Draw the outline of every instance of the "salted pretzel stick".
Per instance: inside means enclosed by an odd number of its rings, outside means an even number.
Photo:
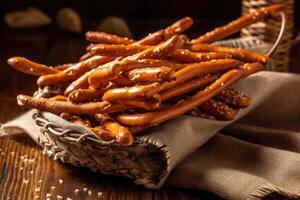
[[[94,56],[91,52],[88,52],[86,53],[80,57],[79,61],[81,61],[85,60]]]
[[[206,44],[199,43],[197,44],[193,44],[188,46],[188,49],[198,52],[216,52],[221,53],[230,54],[233,58],[241,60],[248,62],[260,62],[265,63],[268,61],[268,57],[262,54],[247,50],[243,49],[231,48],[219,46],[218,45]]]
[[[130,44],[134,42],[130,39],[125,37],[121,37],[116,35],[110,34],[104,32],[88,31],[85,35],[87,40],[91,42],[99,43],[116,44]]]
[[[67,100],[74,103],[82,102],[90,100],[91,101],[98,99],[98,100],[102,98],[102,94],[103,95],[105,90],[101,89],[100,90],[96,89],[89,87],[91,88],[83,89],[78,89],[73,91],[68,95]]]
[[[136,69],[129,71],[127,74],[128,79],[132,81],[133,82],[143,82],[147,81],[152,82],[156,82],[169,81],[173,79],[171,78],[174,73],[174,71],[172,68],[162,66],[164,67],[151,67]]]
[[[214,120],[217,120],[217,117],[213,115],[208,113],[201,109],[202,108],[196,107],[198,108],[195,108],[191,111],[188,113],[190,115],[203,118]]]
[[[178,36],[173,36],[173,37],[166,41],[156,46],[151,47],[141,52],[125,58],[119,61],[116,60],[105,65],[103,65],[99,68],[98,68],[93,72],[89,75],[89,83],[92,87],[97,88],[107,84],[109,81],[113,79],[121,73],[122,69],[122,65],[130,60],[136,60],[148,58],[154,58],[161,57],[167,55],[171,52],[173,51],[181,45],[182,45],[182,42]]]
[[[209,86],[204,89],[200,91],[190,98],[188,98],[166,109],[158,111],[151,112],[140,114],[120,114],[116,119],[122,124],[129,126],[154,126],[166,121],[177,117],[207,102],[215,96],[219,94],[222,90],[226,88],[243,77],[243,69],[239,68],[237,69],[233,69],[225,73],[217,80]]]
[[[122,64],[122,71],[129,71],[135,69],[149,67],[154,67],[167,66],[172,68],[175,70],[177,70],[182,68],[186,65],[174,63],[166,60],[148,59],[141,59],[139,60],[128,60]],[[77,89],[84,88],[86,89],[89,85],[88,83],[88,79],[89,75],[95,70],[90,70],[92,71],[87,72],[75,81],[70,84],[66,89],[65,94],[67,95],[71,93],[72,91]],[[120,81],[123,81],[123,84],[125,80],[120,80],[117,76],[117,80],[115,79],[111,80],[117,83],[120,83]],[[128,83],[127,81],[126,84]]]
[[[96,134],[98,136],[104,141],[111,141],[115,139],[115,135],[109,131],[106,130],[102,127],[104,126],[97,126],[90,129],[90,130]]]
[[[174,35],[181,34],[183,31],[188,29],[193,23],[193,22],[192,18],[188,17],[185,17],[177,21],[171,25],[164,29],[166,39],[167,38],[169,38],[173,36]]]
[[[27,74],[38,76],[47,74],[51,74],[59,72],[59,70],[52,67],[48,67],[48,66],[31,61],[23,57],[13,57],[7,60],[7,62],[8,64],[19,71],[20,71]]]
[[[211,43],[218,40],[221,40],[237,32],[243,28],[259,21],[270,16],[275,13],[279,11],[281,11],[285,8],[285,4],[276,4],[266,7],[264,7],[255,11],[245,15],[236,20],[235,20],[224,26],[216,28],[213,30],[193,40],[192,41],[193,44],[198,43]]]
[[[206,53],[200,52],[193,52],[186,49],[176,49],[174,52],[170,53],[169,57],[173,58],[175,60],[186,63],[201,62],[216,59],[232,58],[232,55],[230,53],[220,52],[221,53],[211,52]],[[111,56],[115,55],[122,56],[128,56],[133,54],[138,53],[150,47],[151,46],[137,45],[116,45],[102,44],[99,44],[92,46],[90,50],[92,54],[99,55]]]
[[[160,100],[162,101],[166,101],[174,97],[182,95],[189,92],[206,86],[216,80],[217,80],[218,76],[216,75],[207,75],[203,76],[197,77],[182,83],[175,86],[160,93],[159,92]]]
[[[132,100],[123,100],[120,102],[129,107],[130,108],[140,108],[146,110],[154,110],[161,107],[161,101],[153,98],[149,98],[151,99]]]
[[[81,75],[99,65],[107,62],[112,60],[112,58],[111,57],[101,56],[94,56],[86,60],[80,62],[66,69],[67,70],[56,72],[58,73],[44,75],[39,77],[37,81],[37,84],[41,86],[54,84],[61,83],[62,83],[75,80],[81,76]]]
[[[106,133],[104,138],[108,141],[113,140],[111,139],[116,139],[119,144],[123,145],[128,146],[132,144],[134,139],[129,129],[121,125],[117,122],[111,118],[107,115],[99,114],[95,114],[94,117],[96,120],[102,123],[104,128],[108,131],[109,131],[109,134]],[[101,135],[102,135],[103,138],[103,132]]]
[[[50,75],[41,76],[38,80],[38,84],[43,85],[47,85],[56,83],[60,83],[74,80],[81,76],[83,74],[99,64],[103,64],[104,63],[112,60],[113,59],[105,56],[94,56],[86,60],[80,62],[72,66],[61,72]]]
[[[108,101],[114,101],[122,99],[132,99],[144,97],[152,97],[154,94],[159,93],[165,90],[173,87],[177,85],[194,77],[206,74],[212,73],[223,72],[238,66],[242,64],[241,62],[236,60],[230,59],[225,59],[221,60],[217,60],[198,63],[189,65],[186,67],[179,70],[172,76],[175,80],[170,82],[156,83],[151,84],[147,85],[136,86],[123,88],[117,88],[111,89],[105,92],[102,99]]]
[[[212,99],[207,102],[201,105],[200,108],[206,112],[212,115],[217,117],[218,119],[225,120],[233,120],[237,114],[238,110],[236,110],[230,107],[226,104],[220,101],[213,99]]]
[[[66,101],[69,99],[65,96],[61,95],[57,95],[48,99],[51,99],[49,100],[62,101]]]
[[[25,95],[18,95],[17,98],[18,105],[23,107],[30,108],[35,108],[41,110],[47,111],[60,114],[60,113],[65,112],[72,114],[83,114],[104,113],[109,113],[119,111],[126,109],[128,108],[123,106],[125,105],[116,103],[112,104],[108,102],[94,102],[82,104],[74,104],[70,102],[58,101],[51,100],[44,98],[36,98]]]
[[[76,64],[74,63],[66,63],[68,64],[63,64],[55,66],[54,68],[60,71],[61,71],[65,70],[74,65]]]
[[[219,99],[226,103],[226,104],[234,106],[240,108],[244,108],[249,106],[251,101],[251,98],[239,91],[235,89],[231,88],[228,88],[224,90],[217,96],[217,99]]]

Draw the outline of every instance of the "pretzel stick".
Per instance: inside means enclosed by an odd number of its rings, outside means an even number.
[[[174,73],[172,77],[176,80],[169,82],[155,83],[148,85],[128,87],[124,88],[119,88],[111,89],[105,92],[102,99],[108,101],[114,101],[122,99],[131,99],[143,97],[151,97],[155,94],[167,89],[171,88],[185,81],[197,76],[206,74],[219,72],[228,70],[238,66],[242,64],[241,62],[236,60],[230,59],[226,59],[222,60],[219,60],[203,62],[189,65]]]
[[[217,80],[211,85],[200,91],[190,98],[184,100],[169,108],[158,111],[151,112],[140,114],[120,114],[116,119],[121,123],[128,126],[154,126],[166,121],[177,117],[205,103],[215,96],[219,94],[222,90],[226,88],[243,77],[243,69],[239,68],[237,69],[233,69],[225,73]]]
[[[194,52],[184,49],[177,49],[177,50],[171,53],[170,56],[172,58],[180,62],[189,63],[201,62],[206,61],[220,59],[231,58],[233,57],[229,54],[223,53],[217,53],[213,52],[205,53]]]
[[[117,122],[113,121],[107,121],[109,122],[105,122],[104,125],[105,129],[112,133],[114,136],[115,134],[116,141],[120,144],[126,146],[130,146],[133,142],[134,140],[132,135],[130,131],[125,127],[121,125]]]
[[[217,117],[213,115],[206,112],[199,107],[195,108],[187,114],[198,117],[205,118],[213,120],[217,120]]]
[[[79,61],[83,61],[94,56],[91,52],[88,52],[86,53],[80,57]]]
[[[218,119],[225,120],[233,120],[235,117],[238,111],[230,107],[224,103],[220,101],[213,99],[212,99],[200,106],[201,109],[210,114],[217,117]]]
[[[61,71],[65,70],[74,65],[76,64],[74,63],[66,63],[68,64],[63,64],[55,66],[54,68],[60,71]]]
[[[173,36],[173,37],[166,41],[156,46],[151,47],[141,52],[118,61],[111,62],[98,68],[93,72],[89,75],[89,83],[92,87],[97,88],[101,86],[105,85],[111,80],[118,76],[122,70],[122,64],[123,64],[130,60],[135,60],[147,58],[151,58],[160,57],[168,54],[173,51],[181,45],[182,45],[182,40],[181,42],[178,36]]]
[[[173,52],[169,54],[170,57],[181,62],[189,63],[206,61],[214,59],[217,59],[232,58],[232,55],[229,53],[220,52],[220,53],[213,52],[205,53],[193,52],[186,49],[177,49]],[[98,44],[93,46],[90,50],[92,54],[99,55],[111,56],[115,55],[122,56],[128,56],[133,54],[138,53],[150,47],[151,46],[135,45],[114,45],[102,44]]]
[[[218,76],[214,75],[215,76],[211,75],[210,76],[206,75],[207,76],[203,76],[197,77],[192,79],[177,85],[174,87],[166,90],[160,93],[159,93],[161,102],[162,101],[166,101],[174,97],[182,95],[189,92],[200,88],[206,86],[217,79]]]
[[[219,45],[205,44],[200,43],[196,44],[193,44],[187,47],[190,49],[190,50],[198,52],[215,52],[228,54],[232,56],[233,58],[241,60],[248,62],[260,62],[265,63],[268,61],[268,57],[262,54],[258,53],[243,49],[230,48],[226,47],[218,46]]]
[[[62,95],[57,95],[48,99],[51,99],[49,100],[60,101],[67,101],[68,99],[68,98]]]
[[[251,98],[244,94],[239,91],[232,88],[228,88],[224,90],[217,96],[217,99],[219,99],[225,102],[226,104],[235,106],[239,108],[244,108],[249,106],[251,101]]]
[[[123,145],[128,146],[132,144],[134,139],[129,129],[121,125],[117,122],[111,118],[107,115],[103,114],[95,114],[94,117],[96,120],[103,124],[104,128],[110,132],[109,134],[105,134],[105,137],[106,141],[109,141],[113,139],[116,139],[118,143]]]
[[[122,100],[121,104],[122,102],[125,105],[129,108],[140,108],[146,110],[154,110],[160,107],[161,105],[161,101],[153,98],[150,99],[132,100]]]
[[[173,36],[174,35],[180,34],[187,29],[193,24],[193,20],[189,17],[185,17],[177,21],[171,25],[164,29],[166,39],[167,38],[169,38]]]
[[[85,35],[87,40],[93,42],[99,43],[116,44],[131,44],[133,42],[132,40],[125,37],[122,37],[115,35],[102,32],[88,31]]]
[[[86,88],[88,89],[78,89],[71,92],[68,96],[67,100],[74,103],[83,102],[89,100],[93,101],[95,99],[101,99],[103,94],[104,94],[104,90],[103,89],[97,90],[99,89],[90,88]]]
[[[168,81],[172,80],[171,76],[174,74],[174,70],[172,68],[162,66],[164,67],[151,67],[136,69],[129,71],[127,75],[128,79],[132,81],[133,82],[145,82],[143,81],[156,82]]]
[[[114,140],[116,136],[115,137],[114,133],[111,132],[104,129],[103,126],[97,126],[90,129],[93,132],[98,136],[104,141],[108,141],[106,142]]]
[[[59,114],[63,112],[66,112],[72,114],[83,114],[104,113],[110,113],[120,111],[128,108],[124,106],[124,105],[116,103],[112,104],[108,102],[94,102],[82,104],[74,104],[70,102],[58,101],[51,100],[44,98],[36,98],[24,95],[18,95],[17,98],[18,105],[24,107],[29,108],[33,108]]]
[[[22,57],[13,57],[7,60],[7,62],[8,64],[19,71],[20,71],[27,74],[38,76],[42,75],[55,73],[59,72],[59,70],[52,67],[49,67],[45,65],[34,62]]]
[[[270,6],[262,8],[250,13],[243,16],[236,20],[235,20],[224,26],[216,28],[213,30],[193,40],[192,41],[193,44],[198,43],[211,43],[218,40],[221,40],[237,32],[243,28],[261,20],[268,17],[277,12],[280,11],[284,10],[285,6],[284,4],[275,4]]]
[[[37,84],[41,86],[54,84],[61,83],[62,83],[75,80],[81,76],[81,75],[95,67],[99,65],[107,62],[112,60],[112,58],[111,57],[101,56],[94,56],[86,60],[80,62],[72,66],[63,71],[57,72],[57,73],[40,76],[37,81]]]

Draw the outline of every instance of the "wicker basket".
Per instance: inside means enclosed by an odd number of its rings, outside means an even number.
[[[36,125],[40,130],[37,137],[37,141],[44,149],[44,154],[55,160],[60,160],[65,163],[69,163],[78,167],[87,167],[94,171],[98,171],[104,174],[111,174],[128,177],[132,179],[138,184],[143,184],[147,187],[152,188],[157,186],[157,184],[161,184],[163,179],[165,179],[168,173],[168,167],[170,163],[170,157],[168,147],[148,137],[136,137],[132,146],[126,147],[119,145],[116,141],[106,142],[102,140],[95,134],[84,127],[67,121],[54,114],[40,111],[37,111],[32,117]],[[270,44],[264,42],[256,37],[245,37],[243,38],[233,39],[216,42],[219,45],[237,48],[243,48],[255,50],[264,53],[272,54],[278,43]],[[49,97],[63,93],[62,86],[46,86],[40,89],[35,93],[34,97]],[[273,65],[268,65],[268,70],[274,70]],[[280,41],[282,34],[279,34],[278,41]]]
[[[273,55],[274,65],[276,71],[289,71],[290,51],[290,44],[292,40],[293,32],[293,20],[294,4],[294,0],[242,0],[242,13],[244,14],[255,10],[256,9],[276,3],[285,3],[286,5],[285,16],[286,14],[286,29],[280,44],[279,46]],[[246,28],[242,29],[241,33],[241,37],[250,36],[256,37],[267,43],[274,43],[277,37],[277,33],[279,32],[281,25],[280,19],[271,19],[256,23]]]

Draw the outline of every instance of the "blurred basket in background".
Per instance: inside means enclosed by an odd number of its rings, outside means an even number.
[[[294,0],[242,0],[242,13],[243,15],[256,9],[273,4],[278,3],[285,3],[286,5],[285,16],[286,14],[286,27],[285,32],[279,46],[273,55],[274,63],[274,70],[277,71],[283,71],[281,72],[289,71],[290,51],[290,44],[292,40],[293,34],[293,26]],[[242,29],[241,34],[242,37],[252,36],[260,39],[266,43],[273,43],[276,41],[281,25],[281,21],[279,17],[277,18],[271,18],[268,20],[259,22],[251,25],[246,28]]]

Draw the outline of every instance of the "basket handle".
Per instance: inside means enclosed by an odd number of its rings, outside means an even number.
[[[279,45],[279,44],[281,41],[286,28],[286,16],[284,12],[280,12],[279,14],[281,18],[281,25],[279,33],[277,38],[274,44],[270,50],[265,54],[270,57],[271,56],[272,56],[274,52],[275,52]]]

